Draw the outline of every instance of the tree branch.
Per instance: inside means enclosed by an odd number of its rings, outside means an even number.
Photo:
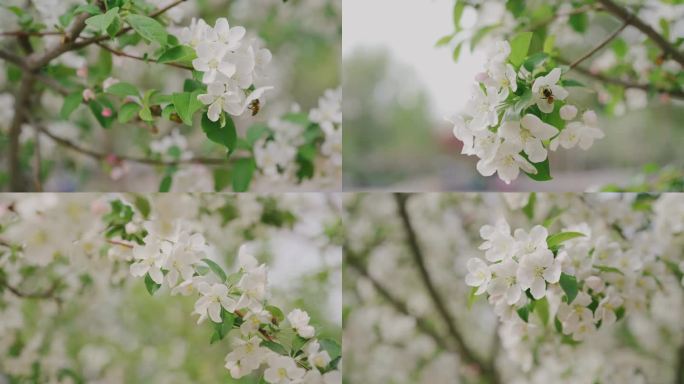
[[[684,67],[684,53],[681,52],[656,31],[642,20],[638,16],[623,8],[611,0],[597,0],[604,8],[608,12],[621,19],[625,22],[633,26],[649,37],[654,43],[660,47],[663,52],[671,57],[683,67]]]
[[[20,138],[22,126],[28,119],[29,106],[35,80],[32,74],[28,72],[24,72],[19,90],[15,100],[15,109],[13,119],[10,126],[9,135],[8,165],[9,169],[10,187],[11,191],[18,192],[24,191],[26,187],[22,173],[20,159]]]
[[[408,243],[411,254],[418,267],[420,275],[439,314],[445,323],[450,334],[458,348],[458,352],[465,361],[471,364],[477,365],[480,369],[483,376],[487,378],[491,384],[500,382],[496,368],[493,363],[495,357],[494,356],[491,363],[487,363],[475,354],[468,346],[460,333],[456,328],[454,319],[448,310],[443,299],[433,283],[426,265],[424,256],[420,246],[408,212],[406,206],[406,201],[409,195],[399,194],[394,194],[399,214],[406,233],[406,239]]]
[[[115,154],[111,153],[100,152],[82,147],[67,139],[55,135],[46,128],[41,126],[37,126],[38,130],[43,133],[58,144],[81,154],[92,158],[99,161],[103,161],[112,157],[119,160],[149,165],[164,166],[172,166],[186,164],[194,164],[215,165],[228,164],[230,160],[240,158],[239,156],[234,156],[230,159],[198,157],[187,159],[183,159],[172,161],[166,161],[154,159]]]
[[[21,298],[30,299],[49,299],[54,298],[54,294],[58,287],[59,287],[59,283],[55,282],[52,285],[48,290],[41,292],[35,292],[29,293],[23,292],[17,288],[11,285],[7,281],[3,280],[0,283],[0,287],[6,288],[16,296]]]
[[[114,49],[101,42],[96,42],[95,44],[117,56],[129,58],[148,63],[160,64],[174,67],[189,70],[195,69],[192,67],[180,64],[169,62],[160,63],[156,60],[129,54],[123,51]]]
[[[447,351],[453,352],[457,352],[453,347],[447,343],[445,338],[437,332],[431,324],[426,320],[418,316],[411,314],[406,305],[394,296],[379,282],[371,276],[362,262],[360,256],[352,252],[348,246],[345,246],[345,257],[348,264],[361,275],[370,281],[381,296],[390,303],[395,310],[407,316],[413,317],[416,321],[416,325],[419,330],[432,338],[439,347]]]
[[[0,58],[16,65],[23,69],[27,69],[24,59],[19,56],[7,51],[0,49]]]
[[[684,90],[668,89],[660,87],[656,87],[648,84],[644,84],[607,76],[599,73],[595,73],[583,67],[577,66],[573,70],[580,74],[600,81],[606,83],[618,85],[628,88],[632,88],[641,89],[647,91],[653,91],[665,94],[675,98],[684,98]],[[563,58],[555,58],[561,63],[569,65],[570,61]]]
[[[572,69],[576,67],[585,60],[587,59],[606,46],[610,42],[614,39],[630,24],[626,20],[619,28],[612,33],[600,43],[592,49],[570,64],[569,68]]]
[[[684,344],[679,347],[677,354],[677,358],[676,373],[674,384],[684,384]]]

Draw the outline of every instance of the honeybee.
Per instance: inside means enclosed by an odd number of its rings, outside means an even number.
[[[260,110],[260,103],[259,99],[256,99],[252,101],[248,107],[248,109],[252,111],[251,115],[254,116],[258,114]]]
[[[551,90],[547,88],[546,88],[544,89],[543,89],[542,93],[544,97],[542,98],[546,99],[549,104],[553,104],[554,102],[554,98],[553,94]]]

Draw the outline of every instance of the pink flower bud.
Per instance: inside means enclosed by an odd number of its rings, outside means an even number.
[[[119,160],[117,156],[113,154],[108,154],[105,159],[106,163],[107,163],[110,165],[117,165],[119,162]]]
[[[76,73],[78,77],[85,78],[88,76],[88,68],[87,66],[83,66],[83,67],[78,68]]]
[[[82,94],[83,100],[87,102],[94,99],[95,97],[95,96],[94,92],[90,89],[88,89],[88,88],[84,90]]]
[[[576,107],[568,104],[560,108],[560,115],[562,119],[568,121],[574,119],[577,114],[578,111]]]
[[[479,73],[475,76],[475,80],[481,83],[483,83],[489,79],[488,73],[482,72],[480,73]]]
[[[113,113],[111,109],[109,108],[104,108],[101,113],[102,116],[105,117],[111,117]]]

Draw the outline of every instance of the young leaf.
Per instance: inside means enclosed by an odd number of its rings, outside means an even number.
[[[211,270],[220,278],[222,282],[224,282],[228,279],[226,274],[220,266],[213,261],[209,259],[206,258],[201,260],[208,265]]]
[[[561,287],[565,293],[567,297],[567,304],[571,304],[573,300],[574,300],[578,293],[578,283],[575,276],[570,275],[563,273],[561,273],[560,281],[559,282]]]
[[[550,312],[548,300],[545,296],[543,299],[537,300],[534,309],[534,311],[539,317],[542,322],[542,324],[546,325],[548,323],[549,319]]]
[[[98,30],[104,34],[109,26],[113,21],[117,15],[120,8],[116,7],[111,9],[107,13],[93,16],[85,20],[86,25]]]
[[[621,274],[619,275],[624,275],[624,273],[617,268],[609,266],[601,265],[596,265],[593,267],[603,272]]]
[[[60,117],[65,120],[67,120],[73,111],[81,104],[83,99],[82,92],[78,91],[65,96],[64,103],[60,111]]]
[[[511,41],[511,53],[509,57],[509,60],[514,66],[519,67],[523,62],[528,52],[532,38],[533,34],[532,32],[522,32],[513,37]]]
[[[284,321],[285,317],[282,311],[277,307],[270,305],[269,305],[265,307],[266,311],[270,312],[273,317],[273,319],[275,319],[277,323]]]
[[[527,204],[522,208],[523,213],[528,217],[528,219],[532,220],[534,216],[536,199],[536,193],[532,192],[529,197],[528,200]]]
[[[202,91],[195,91],[191,93],[187,92],[179,93],[175,93],[171,95],[171,99],[176,111],[186,125],[190,126],[194,125],[192,119],[195,112],[202,107],[202,103],[196,98]]]
[[[151,206],[148,199],[142,195],[136,195],[134,201],[134,205],[143,216],[146,220],[147,219],[149,215],[151,210]]]
[[[125,123],[129,122],[132,118],[138,114],[141,108],[138,104],[134,103],[127,103],[122,105],[119,111],[118,118],[119,123]]]
[[[320,345],[323,350],[327,351],[330,356],[331,360],[333,360],[340,356],[341,356],[341,348],[339,344],[335,340],[329,339],[322,339],[318,341]]]
[[[149,17],[136,14],[131,14],[126,17],[126,20],[133,29],[145,39],[151,42],[158,42],[163,48],[167,43],[168,35],[164,27],[157,21]]]
[[[114,84],[107,88],[105,92],[114,95],[122,97],[131,96],[140,96],[138,89],[133,85],[129,83],[125,82],[119,82]]]
[[[160,289],[161,285],[156,283],[150,276],[149,273],[145,275],[145,279],[144,280],[146,288],[150,295],[153,295]]]
[[[268,348],[274,352],[281,355],[287,356],[289,354],[288,353],[285,348],[281,345],[275,342],[268,340],[263,340],[260,345]]]
[[[169,192],[171,188],[173,179],[171,174],[169,174],[164,176],[164,177],[160,183],[159,190],[159,192]]]
[[[206,114],[202,116],[201,125],[208,139],[216,143],[223,145],[231,151],[235,148],[237,137],[236,129],[232,119],[233,118],[227,117],[225,126],[221,127],[220,121],[214,122],[211,121]]]
[[[585,237],[584,233],[576,232],[560,232],[547,237],[547,244],[549,248],[556,247],[562,243],[569,240],[580,237]]]
[[[187,46],[182,45],[178,45],[170,48],[165,51],[157,60],[157,62],[162,63],[192,60],[196,55],[194,49]]]
[[[538,181],[545,181],[552,180],[550,169],[549,159],[548,158],[542,162],[538,163],[529,163],[537,169],[537,174],[533,174],[525,172],[526,175],[533,180]],[[527,155],[523,153],[522,156],[527,158]]]
[[[521,319],[528,323],[529,319],[529,310],[527,306],[523,306],[525,307],[518,308],[516,311]]]
[[[233,190],[236,192],[244,192],[248,190],[256,165],[254,159],[250,158],[240,159],[235,162],[233,173]]]

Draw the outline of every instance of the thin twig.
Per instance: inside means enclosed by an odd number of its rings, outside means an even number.
[[[193,67],[188,66],[180,64],[169,62],[160,63],[156,60],[130,54],[126,53],[126,52],[114,49],[101,42],[94,43],[95,44],[117,56],[129,58],[148,63],[160,64],[174,67],[189,70],[193,70]]]
[[[625,21],[621,26],[612,33],[600,43],[580,57],[570,64],[570,70],[576,67],[584,61],[606,46],[610,42],[614,39],[629,25],[629,21]]]
[[[638,83],[627,80],[611,77],[598,73],[593,72],[581,66],[577,66],[573,70],[580,74],[600,81],[606,83],[618,85],[628,88],[632,88],[641,89],[647,91],[653,91],[671,96],[675,98],[684,98],[684,90],[668,89],[647,84]],[[556,60],[564,64],[569,65],[569,61],[563,58],[557,58]]]
[[[110,239],[107,239],[106,242],[115,245],[122,246],[126,248],[132,249],[134,247],[132,244],[121,241],[114,240]]]
[[[187,159],[182,159],[171,161],[166,161],[154,159],[115,154],[111,153],[100,152],[85,148],[78,145],[67,139],[58,136],[49,131],[45,127],[39,126],[39,130],[58,144],[79,153],[97,160],[102,161],[111,158],[118,160],[150,165],[163,166],[172,166],[186,164],[220,165],[229,163],[230,159],[198,157]],[[233,159],[241,158],[238,156],[232,156]]]
[[[0,32],[0,36],[12,36],[19,37],[26,36],[24,37],[37,36],[61,35],[65,33],[61,31],[6,31],[4,32]]]
[[[606,11],[621,19],[625,22],[633,26],[649,37],[656,45],[658,45],[665,54],[671,57],[683,67],[684,67],[684,53],[681,52],[660,34],[642,20],[635,14],[622,7],[611,0],[598,0],[603,6]]]
[[[550,17],[549,18],[536,23],[527,28],[528,31],[534,31],[549,24],[559,18],[564,17],[571,16],[584,13],[591,11],[599,11],[603,8],[599,5],[592,5],[594,4],[580,7],[564,12],[559,12]]]
[[[6,281],[2,280],[4,281],[0,281],[0,286],[7,288],[11,292],[16,296],[21,298],[30,299],[50,299],[54,297],[55,292],[60,285],[56,282],[47,290],[42,292],[35,292],[29,293],[23,292],[17,288],[11,285]]]
[[[489,383],[494,384],[500,382],[497,371],[493,363],[487,363],[475,354],[466,343],[463,337],[456,328],[454,319],[447,308],[441,295],[434,285],[431,278],[425,262],[425,258],[421,249],[406,206],[406,200],[409,195],[399,194],[394,194],[398,212],[405,230],[410,252],[419,269],[419,273],[438,312],[446,324],[448,330],[452,338],[458,347],[458,351],[462,358],[468,362],[478,366],[482,374],[489,379]]]
[[[35,155],[34,162],[35,162],[34,167],[34,183],[36,192],[43,192],[42,184],[41,179],[42,170],[41,147],[40,137],[41,133],[38,129],[35,132],[34,157]]]

